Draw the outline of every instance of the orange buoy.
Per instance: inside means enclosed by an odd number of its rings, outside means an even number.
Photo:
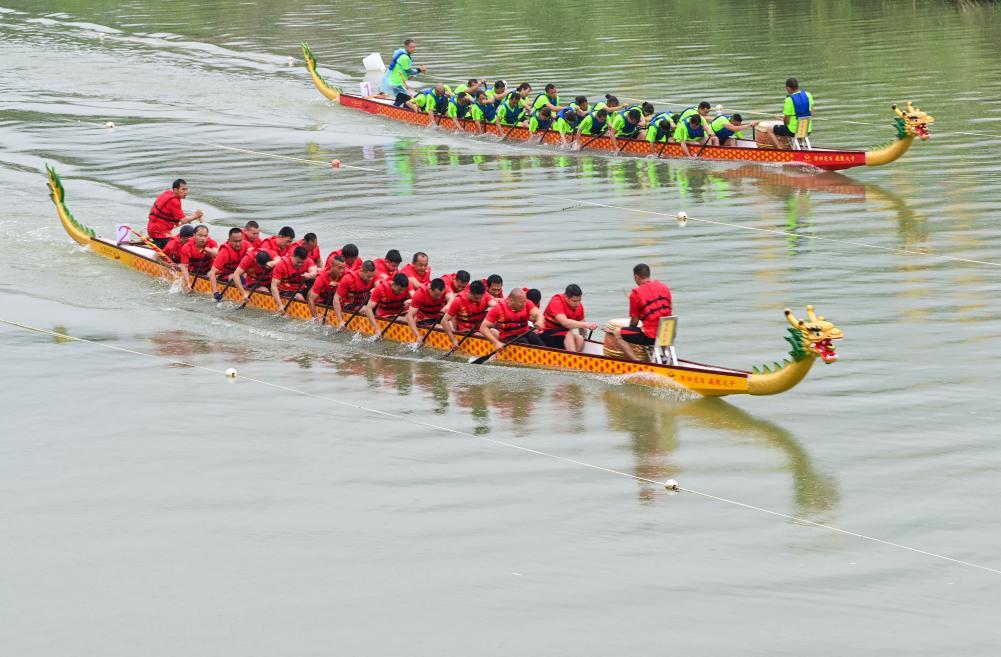
[[[331,160],[331,167],[334,168],[338,168],[342,165],[341,164],[340,160],[336,159],[332,159],[334,160]]]

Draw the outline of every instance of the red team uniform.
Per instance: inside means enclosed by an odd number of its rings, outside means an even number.
[[[386,318],[392,318],[401,313],[404,307],[404,303],[409,297],[409,292],[407,288],[402,289],[399,293],[393,291],[390,280],[383,280],[376,285],[371,294],[370,300],[376,302],[375,314],[379,317]]]
[[[362,280],[357,272],[353,270],[346,270],[339,281],[336,292],[344,304],[352,306],[357,306],[364,303],[369,292],[373,289],[375,282],[374,278],[367,283]]]
[[[170,237],[170,232],[180,224],[185,215],[182,209],[181,200],[172,189],[168,189],[159,195],[152,206],[148,218],[147,233],[151,239],[162,239]]]
[[[207,274],[212,265],[214,257],[205,250],[208,248],[216,248],[217,244],[213,239],[209,238],[202,249],[198,249],[195,244],[195,240],[193,236],[179,249],[179,261],[188,267],[189,272],[201,275]]]
[[[279,282],[278,286],[279,292],[284,292],[293,293],[301,291],[304,281],[302,277],[306,273],[314,266],[312,259],[308,258],[304,259],[297,268],[292,261],[291,256],[284,256],[281,260],[274,268],[272,278],[276,278]]]
[[[219,250],[217,255],[214,260],[212,265],[217,271],[217,275],[222,278],[226,279],[233,274],[248,253],[251,249],[246,240],[243,241],[240,252],[235,251],[228,241],[223,243]]]
[[[438,319],[444,307],[448,301],[444,293],[436,300],[431,297],[429,285],[422,285],[414,294],[411,301],[411,308],[417,308],[416,321],[419,322]]]
[[[650,345],[654,344],[660,317],[672,315],[672,304],[671,293],[668,287],[660,281],[649,279],[632,290],[629,297],[630,317],[639,317],[642,327],[625,327],[621,329],[622,338],[627,342],[644,345]]]

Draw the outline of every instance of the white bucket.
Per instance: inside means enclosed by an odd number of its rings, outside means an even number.
[[[366,70],[380,73],[385,71],[386,67],[384,61],[379,53],[373,53],[363,58],[363,64]]]

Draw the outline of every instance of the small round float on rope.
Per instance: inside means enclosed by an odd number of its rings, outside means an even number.
[[[234,368],[228,368],[225,372],[225,376],[229,379],[235,379],[237,376],[237,370]]]
[[[291,67],[295,65],[295,61],[294,57],[290,56],[288,56],[287,61],[287,66]]]
[[[680,227],[686,226],[688,217],[687,213],[684,211],[679,211],[676,216],[678,225]]]
[[[673,479],[668,479],[664,484],[665,489],[672,491],[678,491],[680,487],[677,481]]]
[[[104,124],[105,128],[109,129],[113,129],[115,126],[114,122],[109,121]]]
[[[340,160],[336,159],[332,159],[334,160],[331,160],[330,164],[332,168],[340,168],[341,164]]]

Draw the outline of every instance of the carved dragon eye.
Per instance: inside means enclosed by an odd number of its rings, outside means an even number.
[[[818,328],[813,328],[812,331],[815,335],[819,335],[821,334],[821,330]]]

